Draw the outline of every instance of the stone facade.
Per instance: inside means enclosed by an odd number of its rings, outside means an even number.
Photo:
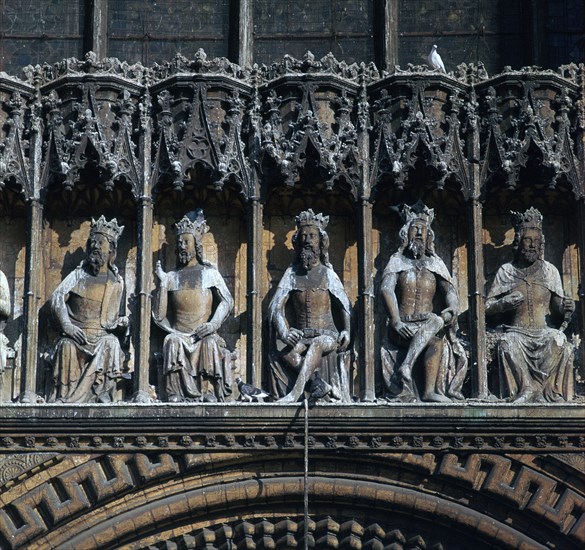
[[[585,542],[585,454],[581,346],[584,315],[580,291],[585,235],[583,229],[584,113],[583,66],[567,65],[554,72],[530,68],[488,76],[480,64],[462,66],[445,75],[417,66],[385,72],[366,64],[348,64],[329,57],[286,58],[270,66],[244,67],[199,52],[192,60],[178,55],[173,61],[152,67],[92,56],[27,69],[23,80],[0,74],[2,149],[0,153],[0,267],[7,277],[13,307],[4,330],[11,352],[2,375],[0,421],[0,548],[198,548],[259,547],[468,548],[580,548]],[[217,266],[234,300],[234,310],[217,331],[232,352],[233,378],[267,388],[269,304],[291,258],[295,216],[309,208],[328,215],[329,257],[353,308],[348,404],[258,404],[240,403],[237,385],[226,404],[164,404],[161,352],[164,334],[151,319],[157,260],[170,272],[175,266],[173,223],[196,208],[203,208],[210,231],[201,236],[205,257]],[[469,364],[461,402],[440,404],[385,402],[380,353],[388,316],[380,298],[383,270],[399,244],[400,220],[391,207],[420,200],[434,210],[435,245],[459,295],[459,333]],[[486,286],[512,255],[513,230],[508,220],[509,210],[524,211],[533,206],[542,213],[547,260],[558,269],[565,294],[576,302],[576,313],[564,328],[574,350],[576,399],[553,404],[509,403],[502,389],[493,327],[485,322]],[[124,399],[117,404],[46,404],[50,348],[58,336],[48,300],[60,283],[82,260],[92,218],[103,215],[126,227],[118,242],[117,264],[126,289],[120,315],[130,318],[130,331],[121,341],[128,366]],[[308,515],[302,510],[305,493],[309,500]]]

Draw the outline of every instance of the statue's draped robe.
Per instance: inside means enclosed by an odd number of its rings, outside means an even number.
[[[88,343],[83,345],[64,335],[57,343],[51,355],[51,362],[53,366],[52,385],[48,401],[78,402],[108,402],[119,400],[119,383],[125,373],[125,356],[118,337],[110,332],[117,326],[124,289],[124,283],[117,271],[108,271],[107,281],[103,286],[101,300],[97,301],[89,295],[86,283],[93,278],[87,273],[82,264],[67,276],[56,289],[51,298],[51,308],[57,318],[62,319],[57,310],[67,309],[66,315],[72,324],[84,330]],[[84,302],[86,315],[75,315],[65,300],[67,294],[71,298]]]
[[[158,325],[169,333],[163,343],[163,373],[165,380],[167,399],[183,401],[195,401],[203,399],[201,384],[203,376],[212,379],[217,400],[224,401],[231,395],[233,382],[231,353],[227,347],[225,341],[216,332],[201,339],[192,336],[197,326],[187,327],[191,330],[185,331],[186,327],[177,328],[175,323],[166,319],[156,320]],[[215,288],[222,297],[232,303],[231,295],[219,271],[212,266],[204,265],[200,274],[201,278],[196,287],[202,290]],[[168,273],[169,281],[168,292],[181,292],[181,284],[176,270]]]
[[[10,316],[11,305],[10,300],[10,291],[6,277],[2,271],[0,271],[0,378],[6,367],[7,359],[9,348],[9,342],[3,332],[5,320]],[[1,386],[1,380],[0,382],[0,388]]]
[[[533,393],[532,400],[541,400],[552,402],[570,400],[574,397],[573,346],[568,342],[564,333],[557,329],[549,327],[537,328],[503,325],[503,333],[499,335],[497,345],[504,396],[516,397],[520,390],[520,380],[522,375],[530,377]],[[538,263],[540,268],[527,276],[527,271],[515,267],[509,262],[500,267],[496,274],[488,295],[488,299],[496,299],[519,289],[524,294],[532,292],[534,287],[539,286],[549,291],[551,295],[563,299],[564,295],[560,275],[555,266],[541,259]]]
[[[270,366],[270,390],[272,394],[280,398],[289,393],[294,386],[298,373],[296,369],[283,360],[283,354],[277,350],[277,341],[275,317],[279,313],[275,305],[292,292],[300,289],[296,283],[296,275],[292,266],[285,271],[268,308],[271,313],[270,324],[271,335]],[[340,352],[334,351],[323,355],[318,371],[321,378],[332,386],[332,396],[341,402],[351,402],[349,378],[349,370],[351,355],[349,351]],[[326,266],[326,288],[320,289],[328,291],[339,303],[347,315],[351,316],[351,305],[340,279],[331,267]],[[331,336],[336,338],[340,335],[336,327],[333,331],[314,330],[315,335],[331,332]],[[311,337],[303,339],[309,344]],[[310,334],[310,330],[304,329],[305,333]]]
[[[457,324],[456,320],[451,326],[436,336],[443,339],[443,351],[439,370],[435,384],[435,392],[442,395],[453,397],[460,395],[467,370],[467,358],[462,345],[456,336]],[[407,353],[409,342],[404,340],[389,327],[383,342],[381,355],[383,378],[390,398],[398,397],[401,392],[400,379],[397,370]],[[392,255],[383,273],[382,288],[386,285],[390,275],[422,268],[426,269],[437,277],[446,281],[452,288],[456,292],[452,279],[444,263],[436,254],[426,255],[419,259],[412,259],[399,252]],[[416,331],[426,319],[423,314],[419,319],[400,319]],[[414,391],[418,394],[418,389],[415,384]],[[420,394],[415,396],[420,399]],[[421,360],[423,353],[417,362]]]

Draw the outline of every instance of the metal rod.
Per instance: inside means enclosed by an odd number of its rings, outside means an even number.
[[[308,486],[308,467],[309,463],[308,450],[308,436],[309,432],[308,411],[308,401],[305,396],[304,403],[304,549],[308,550],[308,531],[309,509]]]

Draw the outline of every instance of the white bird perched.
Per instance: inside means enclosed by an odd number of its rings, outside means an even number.
[[[437,45],[433,45],[430,53],[428,56],[428,63],[432,69],[441,72],[446,73],[445,67],[441,57],[437,51]]]

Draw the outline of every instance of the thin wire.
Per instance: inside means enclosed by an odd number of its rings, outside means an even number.
[[[308,413],[308,401],[306,397],[304,400],[304,549],[308,550],[308,531],[309,509],[308,486],[308,467],[309,463],[308,448],[308,436],[309,432]]]

